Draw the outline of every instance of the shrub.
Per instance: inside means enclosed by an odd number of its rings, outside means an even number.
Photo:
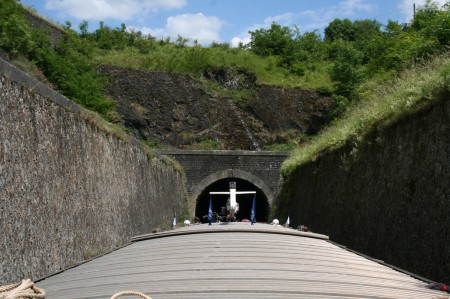
[[[32,47],[31,31],[28,23],[23,16],[23,9],[21,5],[11,0],[4,0],[1,5],[0,14],[0,47],[9,54],[13,58],[20,54],[28,54]]]

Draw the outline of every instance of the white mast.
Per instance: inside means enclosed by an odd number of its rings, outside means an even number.
[[[256,191],[237,191],[236,188],[236,182],[232,181],[229,185],[230,187],[228,188],[230,188],[229,192],[210,192],[211,196],[213,194],[223,194],[230,195],[230,204],[229,213],[230,213],[232,217],[239,210],[239,206],[237,203],[236,199],[236,195],[245,194],[256,194]]]

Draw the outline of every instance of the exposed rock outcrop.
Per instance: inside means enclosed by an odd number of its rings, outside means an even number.
[[[243,70],[208,70],[206,74],[208,78],[229,89],[245,89],[250,88],[256,90],[254,97],[247,101],[247,109],[243,109],[231,99],[212,95],[207,93],[200,82],[184,74],[135,70],[103,65],[99,71],[110,78],[105,94],[117,101],[117,110],[121,116],[121,121],[136,137],[159,142],[166,147],[187,148],[206,140],[219,142],[221,149],[234,149],[257,150],[269,144],[285,142],[285,131],[294,130],[298,133],[314,134],[325,124],[325,115],[331,108],[331,98],[322,96],[313,91],[256,85],[254,76]]]

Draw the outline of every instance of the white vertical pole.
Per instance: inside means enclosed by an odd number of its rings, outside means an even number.
[[[236,198],[236,189],[233,189],[231,186],[230,188],[230,210],[235,212],[237,203]]]

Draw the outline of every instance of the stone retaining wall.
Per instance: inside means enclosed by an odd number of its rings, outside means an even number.
[[[355,154],[351,154],[352,148],[347,147],[322,156],[317,161],[301,166],[283,187],[283,199],[289,197],[290,205],[284,209],[289,210],[291,223],[295,226],[303,224],[309,226],[312,231],[329,235],[331,239],[350,248],[412,272],[437,281],[450,283],[450,102],[448,93],[440,103],[406,119],[391,127],[368,138]]]
[[[169,228],[175,214],[180,215],[186,211],[186,184],[184,175],[174,170],[173,166],[150,156],[138,146],[122,140],[96,126],[93,121],[86,120],[83,109],[47,87],[25,75],[9,64],[0,59],[0,229],[2,236],[0,240],[0,285],[15,282],[27,277],[35,280],[128,243],[132,236],[151,232],[154,227]]]

